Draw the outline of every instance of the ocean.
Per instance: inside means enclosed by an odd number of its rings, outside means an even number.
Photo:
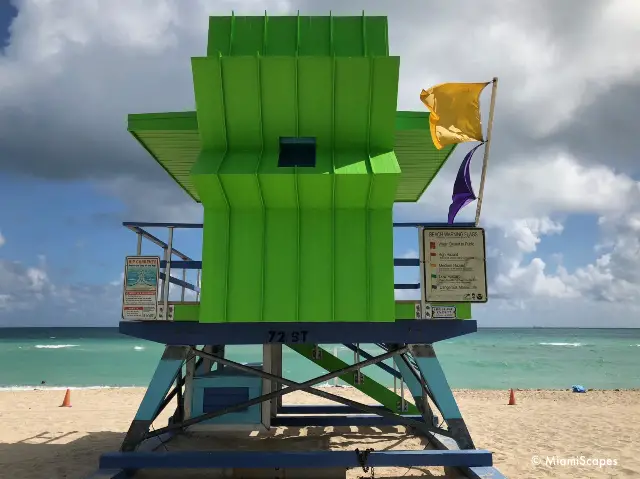
[[[595,389],[640,388],[640,329],[480,329],[477,333],[434,344],[452,388],[481,389],[530,388],[535,389],[566,389],[576,384]],[[116,328],[0,328],[0,389],[29,389],[42,386],[55,388],[122,387],[147,386],[163,349],[162,345],[121,335]],[[322,373],[320,368],[285,347],[283,352],[285,376],[293,381],[302,381]],[[255,346],[235,346],[228,349],[229,357],[240,362],[261,361],[261,349]],[[362,371],[392,387],[392,379],[373,365]],[[342,346],[332,345],[329,350],[337,349],[339,357],[349,362],[354,354]],[[379,352],[374,348],[365,348],[372,353]]]

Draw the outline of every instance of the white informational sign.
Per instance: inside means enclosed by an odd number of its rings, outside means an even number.
[[[164,316],[164,305],[163,301],[158,303],[158,308],[157,319],[159,320],[163,320],[165,319],[169,321],[173,321],[174,319],[174,315],[175,305],[171,304],[168,304],[168,310],[166,318]]]
[[[433,305],[429,303],[425,303],[424,314],[421,313],[421,304],[416,302],[415,307],[415,319],[456,319],[457,315],[456,306],[447,306]]]
[[[158,302],[160,258],[156,256],[127,256],[125,263],[125,267],[122,312],[122,319],[148,319],[155,320],[158,316]]]
[[[483,228],[443,228],[424,228],[422,243],[424,263],[424,300],[429,303],[457,303],[461,302],[482,303],[487,301],[486,259],[485,254],[485,237]],[[439,311],[438,314],[452,314],[455,318],[455,307],[452,312]],[[435,320],[435,311],[432,316]]]
[[[431,313],[431,319],[456,319],[456,306],[446,306],[430,305]]]

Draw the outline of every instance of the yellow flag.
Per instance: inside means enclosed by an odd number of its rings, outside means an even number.
[[[420,99],[430,111],[430,127],[432,139],[437,149],[441,149],[447,145],[471,141],[483,141],[479,107],[479,97],[482,91],[490,82],[484,83],[447,83],[438,85],[421,92]]]

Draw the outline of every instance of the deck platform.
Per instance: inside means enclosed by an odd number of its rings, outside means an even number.
[[[161,321],[121,321],[119,327],[120,333],[141,339],[168,345],[214,344],[238,345],[289,344],[391,343],[408,344],[428,344],[472,333],[477,331],[477,323],[473,320],[435,320],[423,321],[401,320],[395,322],[377,323],[346,322],[342,323],[289,322],[271,323],[206,323]]]

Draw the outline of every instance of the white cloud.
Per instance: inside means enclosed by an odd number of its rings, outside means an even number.
[[[402,103],[417,109],[420,104],[416,94],[422,87],[446,81],[479,81],[498,76],[500,81],[496,119],[506,112],[516,112],[515,119],[537,137],[542,138],[577,118],[581,111],[602,95],[609,93],[614,83],[635,81],[640,68],[640,60],[631,46],[640,43],[640,31],[637,26],[640,15],[640,4],[634,0],[615,0],[604,2],[559,2],[547,1],[525,2],[517,0],[489,0],[481,3],[451,2],[430,10],[428,20],[417,14],[409,26],[396,25],[403,32],[391,31],[391,39],[399,37],[403,40],[392,43],[392,49],[402,54],[404,69],[403,85],[411,87],[401,90]],[[406,12],[418,8],[416,4],[407,1]]]
[[[147,222],[168,222],[199,223],[203,222],[203,210],[201,205],[196,203],[169,181],[150,182],[129,176],[124,176],[108,181],[101,181],[96,184],[99,191],[104,192],[120,199],[127,205],[126,218],[134,218]]]
[[[500,185],[505,199],[499,204],[495,192],[492,206],[487,207],[486,225],[499,229],[503,235],[499,242],[508,256],[497,276],[496,287],[506,293],[510,291],[514,296],[530,294],[536,296],[598,299],[607,301],[638,302],[640,297],[640,273],[636,273],[640,267],[640,244],[638,240],[636,219],[640,213],[640,183],[626,175],[617,173],[604,166],[578,167],[575,162],[564,160],[549,163],[539,162],[537,170],[528,162],[520,172],[516,167],[498,169],[495,184]],[[598,260],[569,272],[560,265],[555,272],[549,272],[541,258],[533,258],[526,264],[524,260],[525,256],[535,253],[544,236],[562,233],[563,227],[560,221],[550,218],[564,216],[571,211],[599,215],[601,234],[606,243],[600,247]],[[524,191],[526,181],[535,191],[523,197],[515,194],[517,190]],[[532,219],[517,219],[518,215],[534,213],[540,216]]]
[[[640,307],[640,182],[603,164],[583,165],[566,153],[550,150],[546,156],[514,159],[511,163],[500,163],[489,168],[481,223],[487,230],[487,249],[491,296],[496,300],[495,306],[510,304],[516,309],[527,308],[535,310],[547,301],[564,301],[568,304],[597,303],[624,305],[628,308]],[[539,245],[550,235],[561,235],[564,231],[564,220],[571,212],[592,215],[597,218],[601,236],[594,248],[596,260],[569,271],[562,265],[561,256],[556,255],[552,268],[538,254]],[[454,161],[445,167],[418,205],[399,207],[400,214],[413,220],[428,218],[434,220],[446,218],[451,186],[458,164]],[[460,214],[459,221],[474,221],[475,202]],[[637,324],[635,316],[626,315],[624,319],[626,325]],[[409,292],[399,292],[400,297],[415,297]]]
[[[56,284],[51,279],[45,262],[41,258],[36,266],[0,259],[0,327],[32,327],[52,325],[79,326],[117,326],[120,311],[121,283],[116,286],[109,284],[101,286],[74,284]],[[91,323],[86,319],[91,317]]]
[[[1,247],[6,243],[6,239],[5,238],[0,231],[0,247]]]

